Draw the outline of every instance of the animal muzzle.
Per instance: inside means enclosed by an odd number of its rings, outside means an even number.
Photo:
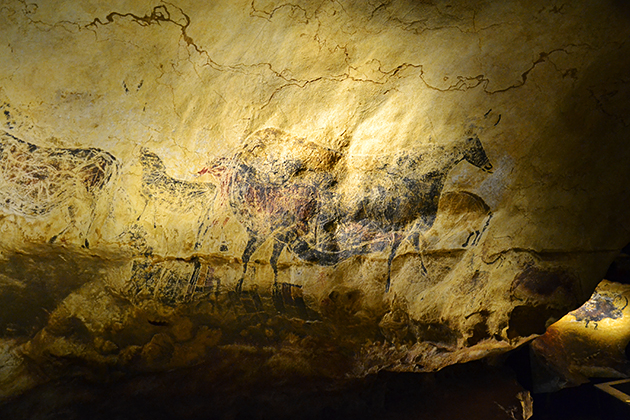
[[[488,173],[492,173],[493,167],[489,159],[486,154],[482,144],[478,137],[475,136],[467,139],[466,144],[466,148],[463,154],[464,159],[470,163],[474,166]]]

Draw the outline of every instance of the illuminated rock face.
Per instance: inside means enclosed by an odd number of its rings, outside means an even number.
[[[260,375],[356,377],[381,370],[426,371],[507,351],[531,338],[588,297],[616,252],[628,241],[628,56],[629,9],[615,2],[578,2],[562,5],[526,2],[309,2],[237,1],[148,3],[142,2],[39,4],[7,1],[0,10],[0,90],[4,132],[0,137],[0,230],[2,237],[0,332],[3,336],[2,395],[11,395],[63,372],[75,363],[88,370],[105,366],[127,372],[160,371],[219,360],[234,361],[255,355]]]
[[[625,349],[630,341],[630,329],[628,300],[630,296],[630,286],[603,280],[589,300],[579,308],[571,312],[549,327],[545,334],[535,339],[532,343],[533,351],[542,368],[548,371],[547,377],[541,375],[539,386],[543,391],[554,390],[567,386],[575,386],[588,382],[588,378],[597,377],[625,378],[630,372],[626,356]]]

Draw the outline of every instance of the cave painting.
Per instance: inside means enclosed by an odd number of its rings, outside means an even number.
[[[273,250],[270,261],[274,274],[274,284],[277,289],[278,258],[285,247],[303,260],[322,265],[334,265],[353,256],[388,250],[386,290],[390,288],[391,264],[401,243],[407,238],[418,251],[422,234],[432,227],[437,215],[438,205],[447,175],[458,163],[465,161],[489,173],[493,168],[477,135],[466,136],[448,147],[435,145],[431,150],[422,153],[406,152],[391,156],[384,156],[368,170],[350,174],[342,167],[344,150],[332,150],[301,139],[296,139],[277,129],[263,129],[250,136],[241,150],[229,158],[219,158],[201,172],[212,174],[219,182],[221,199],[229,205],[234,216],[247,231],[248,240],[242,255],[243,272],[237,288],[241,288],[253,253],[269,238],[273,238]],[[206,221],[200,225],[197,244],[198,248],[208,228]],[[477,230],[466,242],[477,242],[479,234]]]
[[[134,260],[131,266],[131,275],[122,293],[133,302],[139,302],[148,298],[170,307],[202,300],[211,304],[214,310],[220,312],[220,308],[229,308],[239,314],[245,315],[287,313],[303,319],[318,319],[318,314],[308,307],[303,297],[302,286],[286,283],[278,283],[278,292],[271,296],[258,292],[256,289],[222,293],[221,280],[224,275],[221,268],[195,258],[190,261],[170,260],[156,262],[148,258],[139,258]]]
[[[615,320],[623,317],[623,312],[629,304],[627,297],[622,295],[609,294],[596,291],[591,298],[583,305],[569,314],[575,317],[576,322],[585,322],[585,327],[588,328],[590,323],[594,324],[594,329],[598,329],[598,323],[606,319],[610,319]]]
[[[200,249],[212,223],[215,199],[229,207],[231,213],[247,232],[247,242],[241,255],[242,271],[236,290],[241,291],[251,257],[270,237],[274,244],[269,262],[274,272],[274,293],[281,293],[278,278],[278,259],[285,248],[304,261],[320,265],[334,265],[355,256],[387,252],[386,292],[390,289],[392,261],[404,240],[420,252],[422,235],[434,225],[447,174],[459,163],[465,161],[486,172],[491,172],[492,166],[478,137],[472,133],[446,146],[434,145],[428,150],[400,152],[394,155],[371,156],[370,165],[359,170],[348,171],[348,143],[341,142],[337,151],[274,128],[267,128],[251,134],[240,149],[229,157],[218,158],[199,172],[212,174],[216,182],[190,182],[170,177],[160,156],[145,148],[141,148],[139,161],[142,169],[140,192],[145,204],[137,217],[138,221],[150,206],[153,210],[153,227],[157,208],[175,213],[186,213],[197,207],[206,209],[199,220],[195,249]],[[86,236],[94,221],[96,200],[117,171],[118,162],[110,153],[94,148],[59,148],[39,147],[5,132],[0,137],[0,206],[7,212],[38,218],[65,206],[70,214],[70,225],[51,238],[50,243],[75,223],[70,198],[80,198],[91,210]],[[454,209],[462,201],[471,202],[491,217],[489,210],[481,198],[471,193],[446,194]],[[475,245],[485,227],[471,229],[462,246]]]
[[[51,243],[76,223],[74,207],[70,202],[73,198],[78,199],[87,204],[91,213],[83,236],[88,234],[95,219],[96,202],[102,192],[116,174],[118,165],[116,158],[107,152],[96,148],[63,148],[41,147],[18,138],[8,133],[0,133],[0,207],[3,212],[30,217],[42,217],[59,208],[67,209],[70,222],[64,230],[50,238]],[[85,238],[84,246],[90,246]]]
[[[155,217],[156,207],[175,213],[185,213],[200,205],[204,207],[213,207],[208,205],[214,198],[216,187],[213,183],[190,182],[176,179],[167,174],[166,167],[159,156],[146,148],[142,148],[140,154],[140,161],[142,168],[141,196],[145,199],[145,205],[137,219],[138,221],[149,207],[153,207],[153,225],[156,226]]]

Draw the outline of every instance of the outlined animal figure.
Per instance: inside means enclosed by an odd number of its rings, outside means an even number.
[[[493,215],[489,207],[482,198],[475,194],[465,191],[448,191],[441,194],[436,218],[429,232],[424,235],[424,242],[426,246],[434,248],[438,246],[457,247],[465,248],[477,245],[488,226]]]
[[[141,194],[145,201],[144,207],[137,219],[138,221],[151,203],[153,207],[153,226],[156,227],[155,215],[157,207],[173,212],[182,213],[190,212],[196,207],[202,207],[214,199],[216,188],[215,184],[204,182],[192,182],[176,179],[168,175],[166,167],[160,157],[146,148],[142,148],[140,152],[140,162],[142,169]]]
[[[297,154],[277,153],[280,159],[274,159],[273,142],[254,141],[247,144],[231,158],[221,158],[204,170],[217,178],[223,196],[237,219],[247,229],[248,241],[242,256],[243,275],[237,288],[242,286],[250,258],[254,251],[270,237],[275,241],[270,261],[276,283],[278,273],[277,260],[285,246],[303,260],[322,265],[334,265],[353,256],[384,251],[389,247],[386,290],[390,288],[391,264],[402,241],[407,237],[418,249],[420,237],[435,221],[440,197],[447,175],[454,166],[465,160],[483,171],[491,172],[492,166],[478,137],[473,135],[447,146],[436,146],[422,153],[407,152],[392,156],[367,171],[345,174],[336,167],[344,153],[323,149],[320,154],[333,156],[326,165],[307,165]],[[294,145],[287,150],[299,150]],[[206,233],[200,230],[200,238]]]
[[[304,239],[291,247],[301,259],[321,264],[333,265],[351,256],[383,251],[388,248],[386,291],[391,287],[391,264],[402,241],[407,237],[418,250],[421,235],[431,228],[435,220],[442,191],[449,172],[460,162],[465,161],[486,172],[492,173],[492,166],[478,136],[467,136],[449,146],[437,146],[418,154],[402,153],[369,171],[359,172],[352,178],[345,180],[345,186],[336,190],[332,211],[330,206],[319,214],[315,229],[315,240]]]
[[[585,321],[585,327],[588,328],[590,322],[594,324],[594,329],[598,329],[598,323],[605,319],[618,319],[623,317],[623,312],[629,304],[627,296],[620,295],[612,295],[595,292],[593,296],[583,305],[579,308],[570,313],[579,322]]]
[[[219,184],[222,198],[228,203],[237,221],[247,230],[248,240],[242,255],[243,273],[238,285],[240,291],[252,254],[269,238],[273,238],[273,249],[270,261],[276,283],[278,271],[277,262],[282,251],[308,232],[310,222],[319,212],[321,204],[334,179],[330,173],[343,155],[339,152],[289,135],[281,130],[273,129],[263,129],[252,134],[240,151],[231,158],[220,158],[202,172],[214,175]],[[199,248],[209,227],[208,221],[200,225],[197,244]]]
[[[49,242],[53,242],[68,229],[75,224],[75,212],[70,204],[71,199],[78,199],[86,202],[91,211],[88,226],[83,236],[88,236],[95,218],[96,201],[117,173],[118,163],[115,157],[106,151],[96,148],[59,148],[43,147],[27,142],[7,133],[1,133],[0,138],[0,209],[5,212],[31,217],[42,217],[65,205],[70,217],[70,223],[63,231],[53,236]],[[89,248],[89,243],[85,237],[84,246]]]

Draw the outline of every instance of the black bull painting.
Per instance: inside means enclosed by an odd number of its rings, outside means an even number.
[[[322,265],[334,265],[353,256],[388,250],[386,292],[390,289],[391,264],[401,243],[406,239],[418,249],[421,235],[433,226],[436,216],[440,197],[448,174],[459,163],[465,161],[486,172],[492,172],[492,166],[477,135],[469,135],[447,146],[435,146],[429,152],[419,153],[408,152],[384,157],[370,168],[349,175],[341,163],[345,159],[344,152],[329,150],[297,138],[289,149],[300,150],[310,149],[308,158],[284,153],[274,153],[275,143],[269,139],[285,134],[278,130],[267,129],[250,136],[259,140],[246,145],[231,157],[218,159],[201,172],[212,174],[218,182],[223,202],[228,203],[234,216],[247,231],[248,241],[242,254],[243,272],[237,288],[241,289],[252,254],[269,238],[273,238],[273,249],[270,261],[274,274],[274,283],[277,288],[278,260],[285,247],[303,260]],[[199,249],[209,227],[207,218],[199,227],[197,245]]]

